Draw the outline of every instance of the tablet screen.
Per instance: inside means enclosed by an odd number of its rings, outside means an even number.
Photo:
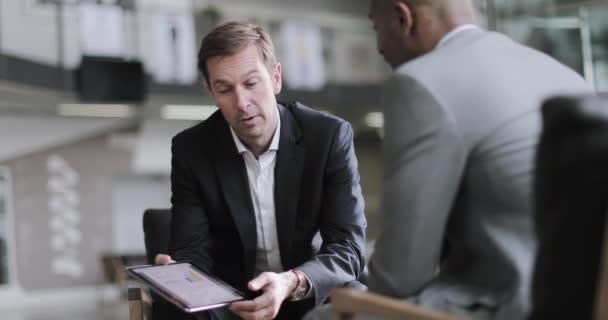
[[[204,310],[227,304],[231,302],[243,299],[243,295],[235,289],[224,283],[205,274],[188,263],[176,263],[174,264],[139,267],[130,269],[130,271],[162,290],[172,298],[182,303],[186,310],[190,312]]]

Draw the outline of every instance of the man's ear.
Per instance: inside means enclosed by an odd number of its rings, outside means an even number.
[[[281,92],[282,86],[282,77],[281,72],[282,68],[280,63],[277,62],[274,69],[272,73],[272,80],[273,84],[274,94],[277,95]]]
[[[413,8],[411,4],[406,3],[402,1],[395,1],[393,6],[394,14],[396,14],[400,24],[399,26],[402,34],[410,35],[415,29],[415,20],[414,22],[415,17]]]

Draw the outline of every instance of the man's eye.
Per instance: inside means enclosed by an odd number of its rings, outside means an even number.
[[[228,88],[219,88],[218,91],[220,94],[224,94],[229,92],[230,89]]]
[[[255,81],[251,81],[244,84],[248,87],[252,87],[254,86],[259,82]]]

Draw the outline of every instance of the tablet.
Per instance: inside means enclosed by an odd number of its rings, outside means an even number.
[[[150,265],[127,268],[128,272],[135,277],[148,285],[155,291],[164,298],[174,304],[182,310],[189,313],[211,309],[227,305],[232,302],[244,299],[244,294],[218,279],[197,269],[189,263],[175,263],[166,265]]]

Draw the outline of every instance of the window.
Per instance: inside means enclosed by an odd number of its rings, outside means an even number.
[[[7,168],[0,167],[0,286],[9,284],[10,275],[9,270],[10,263],[9,258],[9,239],[11,239],[11,229],[9,226],[11,221],[9,216],[10,212],[9,209],[10,195],[9,188],[10,179]]]
[[[608,3],[603,1],[559,0],[533,0],[523,1],[501,0],[486,0],[485,8],[492,8],[491,12],[487,12],[490,27],[508,35],[515,40],[540,50],[548,54],[577,71],[593,84],[598,91],[608,91],[608,21],[604,17],[608,16]]]

